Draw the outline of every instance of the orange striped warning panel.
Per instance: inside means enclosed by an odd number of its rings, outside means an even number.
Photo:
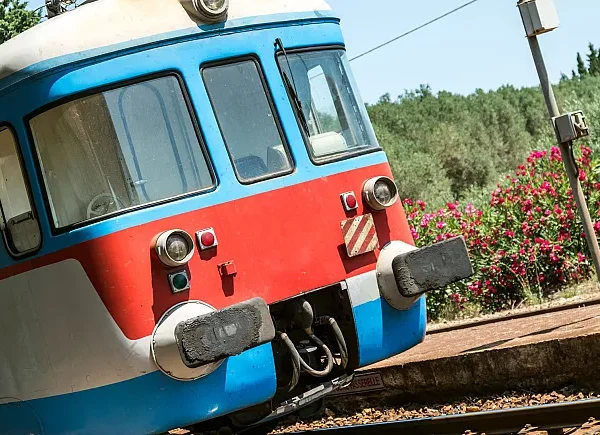
[[[341,222],[341,228],[347,252],[350,257],[358,256],[365,253],[374,251],[379,246],[377,234],[373,218],[371,214],[365,214]]]

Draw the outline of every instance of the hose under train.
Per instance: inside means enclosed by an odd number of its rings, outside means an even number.
[[[291,355],[293,367],[293,373],[292,378],[287,388],[288,391],[292,391],[298,383],[300,376],[300,371],[301,363],[300,365],[301,358],[289,336],[285,333],[277,332],[283,342],[285,343],[289,350]]]
[[[322,316],[317,319],[317,324],[329,324],[333,330],[340,353],[341,361],[341,365],[344,370],[348,366],[348,351],[346,342],[340,327],[336,320],[330,316]]]
[[[334,358],[332,353],[328,346],[321,340],[309,329],[307,332],[309,339],[316,345],[322,349],[325,354],[327,364],[325,368],[321,370],[317,370],[304,361],[293,342],[286,333],[278,332],[279,336],[288,349],[291,355],[293,372],[291,381],[287,387],[288,391],[294,390],[298,383],[302,369],[311,376],[316,377],[324,377],[330,374],[333,368],[334,362]],[[348,351],[344,336],[337,322],[333,317],[327,316],[318,317],[316,324],[328,324],[332,329],[339,349],[341,361],[341,366],[344,370],[348,364]]]
[[[297,362],[299,362],[300,366],[309,374],[315,377],[324,377],[330,374],[333,368],[333,356],[329,348],[317,337],[313,334],[309,334],[310,340],[325,352],[327,363],[326,367],[322,370],[317,370],[313,368],[301,358],[300,354],[291,340],[285,333],[281,333],[280,336],[283,341],[287,346],[292,356],[292,360],[295,367]]]

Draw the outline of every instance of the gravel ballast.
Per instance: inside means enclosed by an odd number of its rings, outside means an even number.
[[[328,405],[321,416],[306,420],[302,420],[294,416],[284,419],[281,423],[271,434],[279,434],[335,427],[431,417],[445,415],[451,415],[485,411],[567,402],[592,398],[600,398],[600,392],[569,387],[546,393],[522,392],[507,392],[500,395],[488,396],[483,398],[467,397],[447,403],[423,404],[410,404],[400,407],[378,407],[374,399],[370,407],[356,410],[346,409],[342,411]],[[600,433],[600,427],[595,424],[589,423],[586,432],[576,432],[579,433]],[[536,432],[527,431],[531,434]]]

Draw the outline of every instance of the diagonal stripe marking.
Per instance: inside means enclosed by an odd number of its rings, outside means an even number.
[[[373,227],[373,223],[368,219],[366,219],[367,221],[360,234],[356,242],[353,246],[353,252],[360,253],[361,253],[361,249],[360,249],[365,242],[370,231]]]
[[[349,249],[353,250],[364,228],[368,223],[369,221],[367,218],[363,217],[363,218],[358,226],[349,243],[348,244]]]
[[[363,243],[361,245],[359,252],[366,252],[370,249],[368,249],[371,245],[374,239],[376,239],[376,230],[374,226],[375,225],[371,225]]]
[[[352,220],[352,224],[348,231],[344,236],[344,241],[349,247],[349,243],[353,236],[354,236],[361,221],[362,217],[358,217],[360,218],[355,218]]]
[[[353,219],[348,219],[350,220],[345,221],[342,227],[342,233],[344,238],[345,238],[354,221]]]
[[[375,250],[375,249],[378,245],[378,238],[376,233],[375,235],[371,241],[371,242],[365,251],[365,252],[369,252]]]

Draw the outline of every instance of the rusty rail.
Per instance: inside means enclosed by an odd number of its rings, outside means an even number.
[[[304,432],[305,433],[339,432],[344,435],[373,433],[379,435],[395,435],[400,434],[423,435],[461,435],[468,431],[490,435],[511,434],[517,433],[526,427],[530,427],[546,431],[550,434],[563,434],[562,429],[582,426],[591,418],[600,419],[600,398],[573,402],[480,412],[435,417],[419,419],[331,428]]]

